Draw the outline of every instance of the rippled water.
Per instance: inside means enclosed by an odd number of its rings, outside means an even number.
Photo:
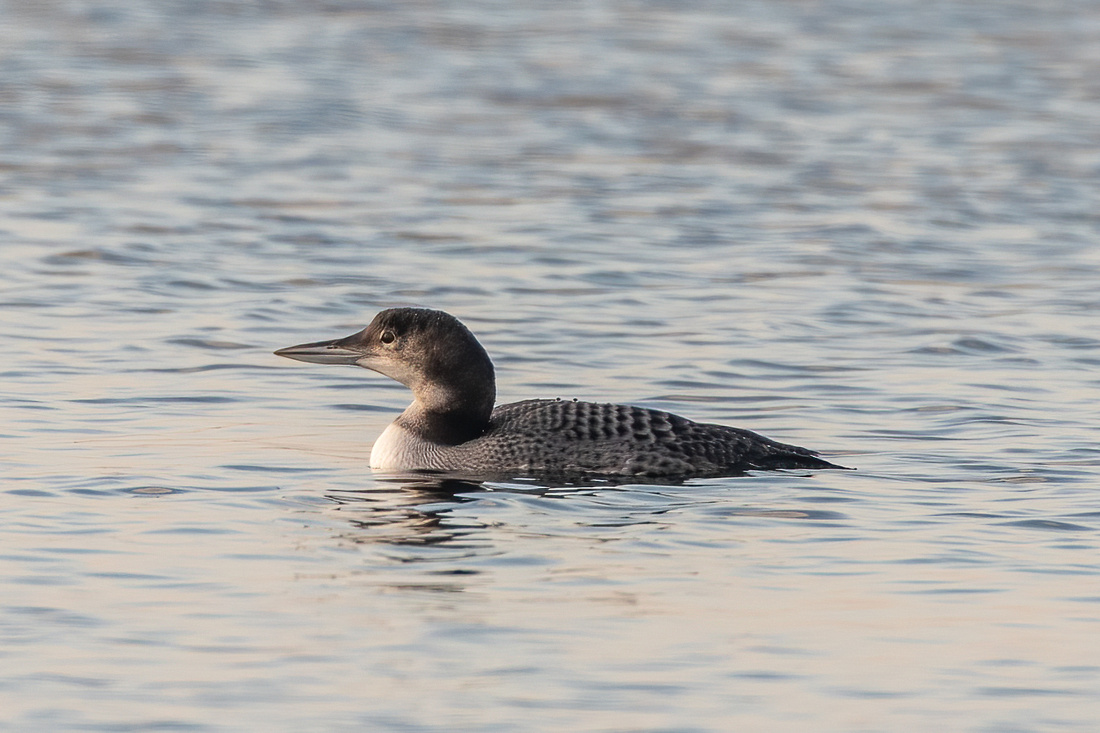
[[[1100,7],[1094,3],[876,2],[177,2],[0,3],[0,313],[4,329],[0,533],[0,728],[22,731],[649,731],[1081,731],[1100,727],[1100,345],[1096,314],[1100,305]],[[405,303],[443,308],[463,318],[495,357],[502,402],[542,395],[634,402],[820,449],[858,472],[784,472],[674,485],[435,485],[369,472],[369,444],[408,399],[402,386],[362,370],[295,364],[271,355],[275,347],[351,333],[383,307]]]

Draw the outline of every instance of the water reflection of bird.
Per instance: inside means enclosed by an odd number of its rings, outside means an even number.
[[[590,474],[616,476],[684,477],[732,475],[749,469],[840,468],[804,448],[776,442],[748,430],[696,422],[666,412],[633,406],[538,398],[494,407],[495,379],[492,361],[475,337],[459,320],[444,312],[426,309],[396,308],[380,312],[366,329],[345,338],[299,345],[277,350],[275,354],[306,362],[363,366],[395,379],[413,390],[413,403],[377,438],[369,460],[372,469],[449,471],[480,475],[559,475]]]

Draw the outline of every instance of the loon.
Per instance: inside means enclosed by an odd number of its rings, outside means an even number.
[[[736,475],[750,469],[810,469],[843,468],[818,457],[815,451],[776,442],[748,430],[695,422],[671,413],[634,406],[553,399],[532,399],[495,407],[495,369],[484,347],[456,317],[442,311],[419,308],[395,308],[381,311],[365,329],[344,338],[303,344],[274,351],[276,355],[311,363],[355,365],[374,370],[409,387],[414,401],[377,439],[370,454],[370,468],[391,471],[435,471],[501,475],[590,475],[692,478]]]

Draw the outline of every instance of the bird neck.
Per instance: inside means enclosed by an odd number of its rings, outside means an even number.
[[[406,383],[413,392],[414,401],[398,419],[398,424],[425,439],[440,444],[455,445],[480,436],[488,428],[495,400],[495,371],[488,355],[477,341],[467,333],[469,339],[460,345],[441,343],[435,349],[444,356],[430,353],[423,370],[418,370]]]
[[[487,402],[425,402],[418,396],[395,421],[397,425],[430,442],[443,445],[456,445],[476,438],[483,434],[488,427],[493,405],[493,396],[489,397]]]

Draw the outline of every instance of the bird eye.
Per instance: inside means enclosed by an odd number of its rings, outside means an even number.
[[[389,344],[393,343],[397,339],[394,333],[390,331],[384,331],[380,337],[380,341],[384,344]]]

